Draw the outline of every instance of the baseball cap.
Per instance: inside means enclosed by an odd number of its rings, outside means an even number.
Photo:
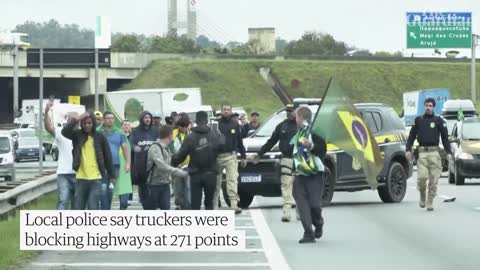
[[[95,113],[95,116],[102,117],[103,117],[103,114],[99,111],[95,111],[94,115]]]
[[[260,116],[258,112],[255,111],[250,114],[252,116],[258,116],[256,117]]]

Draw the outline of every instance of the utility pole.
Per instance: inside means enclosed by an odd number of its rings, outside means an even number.
[[[44,81],[43,75],[44,69],[44,49],[40,47],[40,68],[39,89],[39,117],[38,121],[39,133],[39,174],[43,176],[43,155],[44,157],[43,148],[43,111]]]
[[[98,79],[99,65],[98,60],[99,62],[98,48],[95,48],[95,111],[98,111],[99,109],[99,101],[98,84]]]
[[[14,118],[18,117],[19,107],[19,99],[18,72],[18,63],[19,45],[15,44],[13,55],[14,66],[13,73],[13,116]]]
[[[472,101],[476,106],[476,47],[478,44],[478,40],[479,36],[475,34],[472,34],[472,46],[471,65],[471,97]]]

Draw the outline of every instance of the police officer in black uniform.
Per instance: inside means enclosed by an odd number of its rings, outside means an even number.
[[[291,219],[291,214],[290,216],[291,209],[294,204],[294,199],[292,195],[293,179],[293,168],[294,168],[292,156],[293,152],[293,145],[290,145],[291,138],[296,134],[298,129],[296,124],[295,109],[293,104],[286,105],[287,119],[278,124],[270,139],[264,144],[258,153],[257,160],[267,152],[270,151],[279,141],[279,148],[282,154],[281,163],[281,188],[283,200],[283,214],[281,220],[288,223]]]
[[[406,146],[407,156],[411,161],[412,157],[412,147],[416,138],[419,144],[418,148],[419,154],[419,159],[417,163],[417,186],[420,193],[420,199],[419,206],[424,209],[426,206],[428,211],[433,211],[433,201],[437,191],[437,184],[442,172],[442,166],[441,157],[439,151],[439,138],[441,137],[444,149],[448,155],[451,155],[451,147],[448,138],[448,133],[445,121],[441,117],[434,114],[434,108],[436,104],[434,98],[429,98],[424,101],[425,109],[425,114],[416,118],[410,132]],[[428,181],[428,195],[426,199],[426,196],[427,179]]]
[[[238,215],[242,211],[238,205],[239,201],[238,190],[238,170],[237,151],[241,157],[240,163],[243,168],[247,165],[246,154],[245,148],[243,144],[243,138],[240,126],[237,119],[235,122],[232,118],[232,106],[228,104],[222,106],[222,116],[218,123],[218,129],[225,137],[225,143],[221,148],[217,159],[218,169],[217,184],[213,202],[215,210],[217,209],[220,196],[222,179],[223,177],[223,169],[226,173],[226,183],[228,198],[230,202],[230,206]]]

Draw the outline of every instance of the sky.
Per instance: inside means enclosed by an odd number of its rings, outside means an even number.
[[[312,30],[332,34],[334,38],[345,42],[349,45],[372,51],[404,51],[406,46],[406,12],[472,12],[473,19],[473,31],[480,30],[480,0],[329,0],[188,0],[195,2],[195,7],[198,11],[200,33],[207,33],[209,37],[222,42],[233,40],[244,42],[248,41],[248,27],[275,27],[277,36],[288,40],[299,39],[304,32]],[[110,16],[113,32],[153,34],[164,35],[167,30],[167,0],[83,0],[79,1],[63,0],[1,0],[0,30],[11,30],[17,25],[29,20],[40,22],[56,19],[62,24],[74,23],[86,28],[94,29],[96,15]],[[179,0],[180,18],[186,14],[186,0]]]

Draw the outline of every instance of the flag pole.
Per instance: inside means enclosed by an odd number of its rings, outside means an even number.
[[[309,133],[307,134],[311,134],[311,131],[313,127],[313,123],[314,123],[317,117],[321,107],[324,101],[326,96],[331,83],[333,79],[331,76],[328,82],[327,86],[321,99],[319,106],[315,115],[311,122],[309,129]]]

